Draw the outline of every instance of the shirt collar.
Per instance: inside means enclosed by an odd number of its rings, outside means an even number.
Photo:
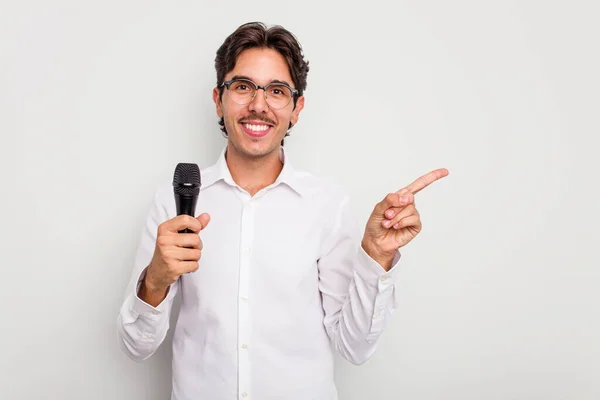
[[[209,187],[219,181],[222,180],[230,186],[238,186],[234,181],[232,177],[225,158],[227,146],[221,152],[217,162],[202,172],[202,182],[201,189]],[[301,195],[305,194],[307,189],[300,178],[299,171],[295,170],[289,160],[289,156],[281,145],[279,155],[283,165],[282,170],[276,180],[271,186],[274,187],[281,183],[285,184],[297,193]]]

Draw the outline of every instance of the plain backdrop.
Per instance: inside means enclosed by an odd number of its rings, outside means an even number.
[[[386,399],[435,400],[590,400],[600,398],[600,296],[598,163],[600,98],[599,5],[594,1],[492,1],[456,0],[340,2],[226,1],[221,2],[134,0],[74,1],[2,1],[0,11],[0,173],[2,191],[0,233],[0,399],[166,400],[170,392],[170,338],[147,363],[129,361],[116,344],[116,318],[131,271],[134,252],[154,190],[171,179],[177,161],[197,162],[202,168],[213,163],[226,143],[219,131],[211,91],[217,81],[213,62],[218,45],[241,23],[258,20],[287,27],[299,38],[310,65],[305,108],[285,145],[296,166],[343,183],[353,196],[357,220],[363,225],[376,202],[432,169],[446,167],[451,175],[416,195],[424,226],[422,233],[403,250],[397,312],[381,339],[378,352],[359,368],[339,359],[336,375],[341,400]]]

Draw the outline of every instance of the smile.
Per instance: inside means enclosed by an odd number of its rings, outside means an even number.
[[[244,123],[240,125],[242,125],[244,132],[253,137],[263,137],[267,135],[271,130],[272,126],[265,124],[248,123]]]

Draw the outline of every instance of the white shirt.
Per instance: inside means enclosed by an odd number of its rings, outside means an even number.
[[[334,350],[354,364],[363,364],[374,352],[380,335],[396,306],[394,277],[397,273],[398,251],[388,272],[367,255],[360,245],[362,232],[357,229],[346,194],[338,186],[292,168],[282,148],[280,153],[284,166],[276,182],[251,196],[234,182],[226,163],[224,150],[216,164],[201,171],[202,182],[195,215],[208,212],[212,220],[200,234],[204,245],[198,271],[183,276],[171,286],[166,298],[155,308],[144,302],[136,294],[154,251],[158,224],[177,216],[172,186],[168,184],[157,191],[141,237],[131,280],[118,319],[118,338],[123,350],[134,360],[145,360],[157,350],[169,328],[169,319],[174,297],[181,294],[181,306],[173,338],[172,400],[309,400],[336,400],[337,396],[334,380]]]

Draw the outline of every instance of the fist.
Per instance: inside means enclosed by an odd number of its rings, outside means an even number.
[[[147,271],[144,283],[147,288],[151,291],[163,292],[183,274],[197,271],[202,252],[203,244],[198,233],[205,228],[210,220],[210,216],[205,213],[196,218],[186,215],[180,215],[161,224],[158,228],[154,254]],[[192,233],[178,233],[184,230]]]

